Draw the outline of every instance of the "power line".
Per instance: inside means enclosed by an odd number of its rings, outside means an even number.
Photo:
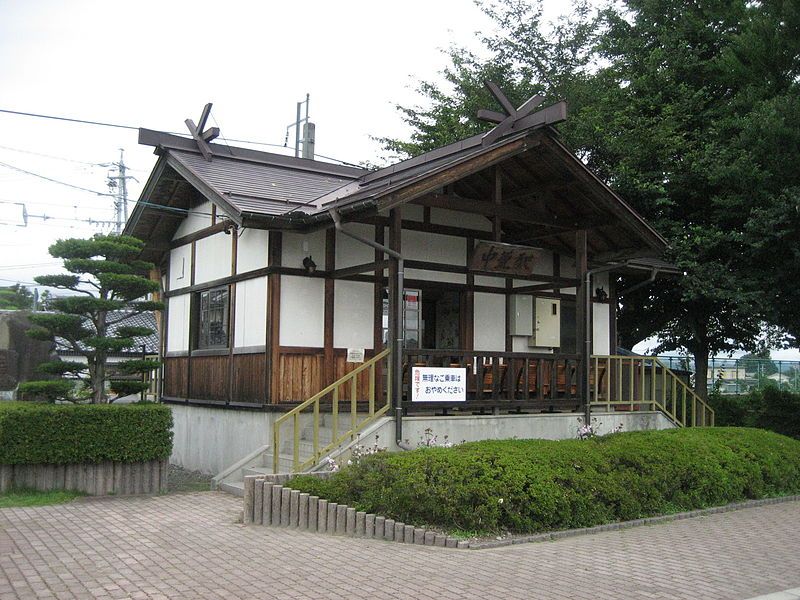
[[[3,149],[16,152],[53,159],[90,166],[106,167],[107,164],[92,162],[82,161],[59,156],[52,155],[43,153],[0,145],[0,149]]]
[[[0,166],[1,166],[45,180],[72,188],[92,193],[101,196],[105,196],[116,197],[112,194],[93,190],[72,184],[58,180],[14,166],[4,162],[0,162]]]
[[[8,109],[0,109],[0,113],[4,113],[17,115],[83,124],[133,130],[138,131],[139,127],[128,125],[81,119],[10,110]],[[284,145],[264,142],[231,138],[227,138],[226,141],[237,143],[243,143],[285,149],[288,147]],[[343,165],[361,168],[360,166],[353,163],[318,153],[317,156],[343,164]],[[183,137],[190,137],[189,135],[181,132],[164,132]]]

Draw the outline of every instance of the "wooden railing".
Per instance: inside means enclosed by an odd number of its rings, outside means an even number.
[[[404,354],[404,367],[402,376],[406,389],[410,389],[412,367],[417,366],[466,368],[467,381],[466,400],[468,405],[475,408],[485,406],[499,409],[514,404],[524,404],[535,409],[548,410],[575,408],[580,405],[577,376],[580,364],[579,356],[572,354],[542,354],[453,350],[405,349]],[[420,406],[424,403],[411,403],[411,398],[406,396],[405,407]],[[445,408],[441,403],[436,403],[437,408]]]
[[[349,439],[354,441],[358,433],[388,411],[391,406],[391,369],[390,350],[386,349],[277,419],[273,426],[273,472],[278,474],[281,448],[281,428],[284,423],[292,420],[292,472],[300,472],[318,463],[322,457]],[[312,443],[312,455],[301,462],[300,454],[301,434],[301,415],[307,411],[311,411]],[[331,441],[322,447],[319,437],[321,420],[320,405],[330,397]],[[340,431],[340,402],[349,403],[349,422],[345,430]],[[386,389],[385,396],[382,390],[376,390],[376,375],[382,367],[382,361],[386,357],[386,378],[381,377]],[[368,369],[368,390],[359,390],[359,376]],[[358,398],[364,398],[368,401],[366,414],[358,412]],[[344,386],[349,399],[340,401],[340,389]],[[384,403],[380,406],[375,406],[377,397],[385,397]]]
[[[660,410],[680,426],[714,426],[714,410],[690,388],[689,384],[655,357],[633,356],[592,356],[592,371],[595,375],[590,382],[591,406],[596,407],[605,407],[607,411],[616,410]]]

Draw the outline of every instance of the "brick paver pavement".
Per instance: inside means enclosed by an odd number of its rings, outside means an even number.
[[[325,536],[302,532],[236,524],[242,501],[222,493],[208,492],[154,497],[93,499],[59,506],[0,510],[0,599],[17,598],[354,598],[375,599],[394,598],[456,600],[464,598],[499,599],[591,599],[600,598],[641,599],[701,598],[741,599],[800,586],[800,501],[778,504],[656,525],[540,543],[519,545],[489,550],[455,550]]]

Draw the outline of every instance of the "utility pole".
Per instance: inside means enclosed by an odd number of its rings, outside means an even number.
[[[108,185],[109,189],[114,195],[114,226],[116,235],[120,235],[128,217],[128,206],[127,179],[135,179],[131,176],[127,175],[127,168],[124,162],[124,149],[121,148],[119,162],[113,163],[108,163],[108,166],[117,166],[117,176],[108,175]]]

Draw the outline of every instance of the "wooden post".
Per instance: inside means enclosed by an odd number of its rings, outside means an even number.
[[[578,230],[576,234],[576,273],[578,280],[578,285],[576,291],[576,342],[581,346],[577,349],[580,357],[580,367],[578,381],[578,388],[584,407],[586,424],[590,423],[591,408],[589,402],[589,378],[588,374],[591,352],[591,331],[587,325],[590,317],[587,313],[587,304],[590,292],[585,280],[588,269],[587,242],[587,230]]]
[[[280,358],[279,354],[280,314],[280,290],[281,276],[277,273],[273,273],[268,276],[267,302],[268,306],[267,323],[267,343],[266,352],[267,366],[265,370],[267,399],[267,403],[277,404],[280,400],[279,394],[280,386]],[[269,267],[281,267],[282,257],[282,231],[270,230],[269,235]]]
[[[382,322],[383,310],[383,290],[384,284],[383,269],[377,267],[384,259],[384,253],[375,248],[374,255],[376,266],[374,273],[374,289],[373,306],[374,316],[373,345],[374,353],[377,354],[382,350],[383,342],[383,326]],[[383,389],[383,371],[379,364],[375,371],[375,385],[376,395],[380,396]],[[374,233],[376,242],[382,245],[384,244],[384,226],[381,224],[376,224]]]
[[[235,388],[234,377],[235,373],[234,364],[234,353],[236,322],[236,305],[237,283],[232,283],[229,287],[229,341],[228,368],[228,383],[227,398],[226,405],[234,400],[234,392]],[[237,272],[238,250],[238,230],[235,228],[230,231],[231,239],[231,275],[235,276]]]
[[[403,290],[397,290],[397,280],[399,264],[397,258],[389,257],[389,279],[388,283],[389,294],[388,342],[391,348],[399,335],[404,324],[398,321],[398,295],[403,293],[403,302],[405,302]],[[389,248],[398,253],[402,252],[401,232],[402,228],[402,218],[401,207],[390,210]],[[403,398],[394,398],[395,406],[400,407]],[[393,373],[394,378],[402,378],[402,372]],[[398,364],[396,356],[393,364]]]
[[[333,343],[334,315],[334,301],[335,281],[329,276],[335,268],[336,229],[331,228],[326,231],[325,268],[328,274],[325,279],[324,286],[324,354],[323,377],[324,385],[328,385],[335,380],[335,364]]]

